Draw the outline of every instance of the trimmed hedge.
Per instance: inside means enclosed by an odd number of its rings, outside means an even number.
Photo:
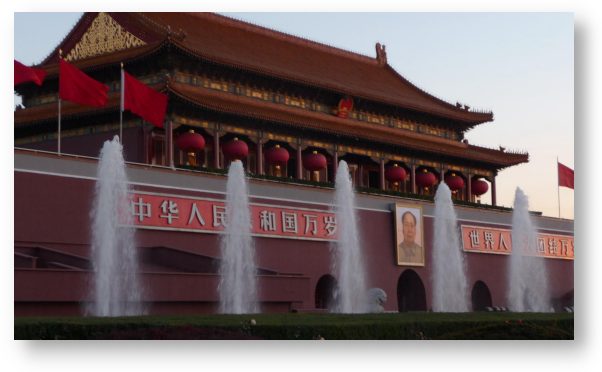
[[[398,313],[376,314],[292,314],[215,315],[176,317],[159,317],[155,316],[108,318],[82,317],[74,318],[16,318],[14,328],[15,339],[209,339],[270,339],[275,340],[316,339],[441,339],[547,339],[570,340],[574,338],[574,320],[573,313],[538,314],[534,313],[474,313],[456,314],[434,313]],[[252,318],[257,323],[252,325]]]

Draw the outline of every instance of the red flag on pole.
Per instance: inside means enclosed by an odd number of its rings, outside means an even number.
[[[558,162],[558,182],[559,186],[563,186],[569,188],[574,189],[574,170],[573,170],[566,166]]]
[[[153,90],[124,71],[124,109],[130,110],[133,113],[138,115],[147,121],[158,127],[163,128],[167,105],[168,96]]]
[[[107,100],[107,96],[109,87],[93,79],[66,61],[60,58],[59,98],[83,105],[98,107],[106,106]]]
[[[42,69],[32,68],[24,65],[18,61],[14,60],[14,84],[15,86],[22,83],[29,82],[33,82],[39,86],[41,86],[46,75],[46,71]]]

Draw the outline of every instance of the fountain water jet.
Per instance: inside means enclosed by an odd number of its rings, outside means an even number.
[[[338,287],[336,291],[334,312],[347,313],[360,313],[368,311],[368,293],[365,281],[365,269],[361,249],[359,232],[357,224],[357,215],[355,209],[355,196],[346,161],[340,161],[338,167],[335,183],[335,208],[337,224],[337,240],[333,250],[332,270],[338,279]]]
[[[512,215],[512,253],[510,259],[508,296],[508,306],[511,311],[524,312],[551,312],[551,303],[547,279],[547,275],[544,258],[534,256],[537,250],[537,233],[529,213],[528,198],[521,189],[517,187],[515,194],[514,207]]]
[[[220,240],[221,255],[220,278],[218,289],[220,299],[219,312],[233,314],[255,313],[259,312],[257,296],[256,272],[254,244],[251,234],[251,217],[248,196],[248,189],[243,166],[241,161],[233,161],[229,167],[227,184],[226,209],[226,228]]]
[[[138,276],[138,261],[132,217],[129,209],[131,204],[130,191],[126,174],[122,146],[117,135],[110,141],[106,141],[101,150],[98,167],[94,202],[91,215],[92,223],[92,240],[91,253],[94,272],[91,291],[93,295],[94,301],[89,303],[88,312],[96,316],[114,316],[141,315],[146,312],[142,304],[142,291]]]
[[[453,206],[450,188],[442,181],[438,187],[435,197],[434,246],[433,255],[433,312],[466,312],[470,310],[467,291],[466,270],[460,244],[456,213]]]

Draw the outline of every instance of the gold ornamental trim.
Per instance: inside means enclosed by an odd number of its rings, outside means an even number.
[[[107,13],[101,12],[93,21],[74,48],[70,50],[65,59],[69,61],[73,61],[126,49],[145,45],[146,43],[127,31],[120,25]]]

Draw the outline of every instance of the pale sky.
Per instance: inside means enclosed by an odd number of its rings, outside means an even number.
[[[574,26],[572,13],[222,13],[229,16],[368,56],[375,57],[375,42],[386,45],[388,63],[404,77],[425,91],[450,103],[463,102],[474,108],[492,110],[496,119],[492,122],[483,124],[467,132],[466,137],[471,144],[497,148],[500,144],[506,148],[530,152],[530,162],[503,170],[497,178],[497,205],[512,206],[516,187],[521,187],[530,199],[530,209],[554,217],[558,217],[558,199],[560,195],[561,218],[574,218],[574,191],[562,187],[558,196],[556,160],[574,169]],[[81,13],[15,13],[14,22],[15,59],[27,65],[41,62],[66,35],[80,17]],[[489,192],[483,202],[490,203]]]

